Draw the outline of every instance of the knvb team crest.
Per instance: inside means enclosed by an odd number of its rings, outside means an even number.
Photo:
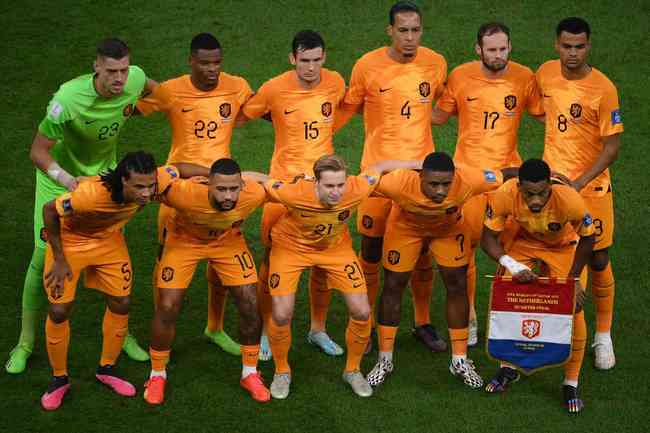
[[[515,109],[517,105],[517,99],[515,95],[506,95],[504,99],[504,105],[507,110],[511,111]]]
[[[326,117],[330,117],[332,113],[332,104],[329,102],[324,102],[321,107],[321,111],[322,115]]]
[[[231,113],[231,104],[229,103],[222,103],[219,107],[219,111],[220,115],[222,118],[226,118],[230,117]]]
[[[541,329],[541,323],[539,320],[531,319],[527,319],[522,321],[521,328],[521,332],[523,336],[529,339],[533,339],[540,335]]]
[[[429,82],[421,82],[419,86],[419,92],[421,96],[425,98],[429,96],[431,91],[430,85]]]
[[[570,112],[571,116],[575,119],[577,119],[581,117],[582,110],[582,106],[581,105],[577,103],[573,103],[570,107]]]
[[[398,251],[394,250],[390,250],[387,255],[387,259],[390,264],[395,265],[399,263],[400,259],[400,254]]]
[[[167,282],[171,281],[174,277],[174,269],[170,267],[164,267],[162,270],[162,280],[166,282]]]
[[[270,276],[269,281],[269,286],[272,288],[277,288],[280,282],[280,278],[279,274],[275,273],[274,273]]]
[[[340,221],[344,221],[348,219],[350,215],[350,211],[351,210],[347,209],[338,214],[338,220]]]

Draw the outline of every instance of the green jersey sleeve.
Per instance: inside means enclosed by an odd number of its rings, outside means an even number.
[[[39,125],[38,130],[41,134],[52,140],[59,140],[63,139],[64,133],[64,123],[73,119],[72,112],[69,104],[62,95],[57,92],[48,104],[46,115]]]

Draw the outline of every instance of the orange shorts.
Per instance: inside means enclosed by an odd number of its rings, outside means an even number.
[[[583,196],[586,205],[593,219],[596,241],[594,247],[594,251],[602,250],[608,248],[613,245],[614,225],[614,217],[613,194],[610,189],[605,195],[596,197],[590,196]]]
[[[281,296],[296,293],[300,276],[305,269],[315,267],[325,272],[327,276],[327,287],[336,289],[344,293],[366,293],[366,282],[350,240],[346,240],[342,243],[325,250],[302,251],[294,248],[275,245],[271,248],[268,286],[272,296]]]
[[[66,245],[65,238],[63,242],[63,250],[72,274],[71,280],[65,279],[63,295],[57,299],[52,298],[49,288],[45,288],[49,302],[53,304],[71,303],[75,298],[77,284],[82,271],[84,272],[84,285],[89,288],[95,289],[113,297],[124,297],[130,295],[133,279],[131,263],[125,239],[121,232],[117,232],[113,237],[107,239],[90,242],[82,248],[78,246],[71,247]],[[49,272],[54,260],[51,247],[48,242],[46,252],[45,263],[43,277]],[[43,280],[45,286],[45,278]]]
[[[532,269],[541,261],[546,265],[544,269],[548,272],[542,272],[550,277],[567,277],[573,263],[577,242],[578,241],[574,241],[569,244],[555,247],[551,247],[535,243],[519,238],[514,241],[506,253],[514,259],[524,264]]]
[[[287,208],[283,205],[279,203],[266,203],[263,208],[260,233],[261,231],[261,240],[265,247],[270,248],[271,246],[271,231],[273,227],[282,216],[288,212]]]
[[[370,197],[361,202],[358,208],[357,215],[357,231],[361,234],[368,237],[383,237],[386,231],[386,224],[392,205],[392,200],[381,197]]]
[[[468,264],[471,255],[470,240],[470,231],[467,224],[461,222],[442,235],[438,236],[423,230],[416,230],[395,218],[396,213],[392,212],[388,220],[386,233],[384,237],[382,260],[382,264],[384,268],[394,272],[409,272],[414,269],[424,247],[428,246],[429,256],[433,257],[439,266],[448,267],[461,267]]]
[[[257,283],[257,274],[255,264],[242,233],[238,230],[234,230],[217,239],[208,241],[190,240],[185,237],[181,238],[173,231],[167,231],[157,269],[156,283],[158,288],[173,289],[186,289],[192,280],[196,267],[201,260],[208,260],[208,264],[215,272],[224,286],[239,286]]]

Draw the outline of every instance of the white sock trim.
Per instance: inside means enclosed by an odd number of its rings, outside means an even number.
[[[153,370],[151,370],[150,374],[150,378],[157,377],[162,377],[165,379],[167,378],[166,371],[166,370],[159,371]]]
[[[257,372],[257,370],[255,366],[249,366],[243,365],[242,368],[242,373],[241,377],[242,379],[248,376],[249,375]]]
[[[386,352],[380,351],[379,354],[379,361],[385,360],[386,361],[392,362],[393,358],[393,353],[392,351],[388,351]]]

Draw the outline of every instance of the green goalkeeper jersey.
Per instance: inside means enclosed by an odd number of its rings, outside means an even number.
[[[138,98],[143,91],[146,81],[146,76],[143,70],[136,66],[130,66],[127,81],[122,94],[106,98],[97,93],[94,86],[94,74],[83,75],[61,85],[49,103],[46,116],[41,122],[38,129],[41,134],[56,142],[49,152],[56,162],[72,176],[92,176],[116,165],[118,137],[126,121],[133,112]],[[37,186],[49,190],[60,190],[62,186],[37,169]]]

